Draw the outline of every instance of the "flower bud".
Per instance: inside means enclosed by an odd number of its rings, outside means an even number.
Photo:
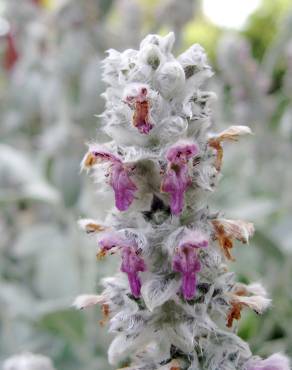
[[[159,66],[163,58],[163,56],[158,47],[158,46],[151,44],[149,44],[142,48],[139,53],[139,57],[141,61],[142,62],[146,64],[151,66],[153,70],[156,70]]]
[[[157,70],[155,78],[155,83],[156,87],[159,91],[163,97],[168,99],[180,94],[183,89],[185,82],[185,75],[182,66],[175,61],[165,63]]]
[[[178,60],[182,66],[185,72],[186,78],[187,79],[191,77],[197,72],[204,70],[210,70],[210,68],[207,64],[207,57],[203,48],[198,44],[194,44],[194,45],[190,47],[190,48],[180,55],[178,56]]]
[[[175,41],[175,37],[173,32],[170,32],[170,33],[163,37],[162,36],[150,34],[144,38],[140,44],[140,51],[148,45],[156,45],[163,53],[168,54],[170,53],[173,47]]]

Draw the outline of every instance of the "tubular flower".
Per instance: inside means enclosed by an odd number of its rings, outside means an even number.
[[[271,303],[270,299],[266,297],[267,294],[264,288],[259,284],[247,285],[241,284],[237,284],[231,294],[231,298],[230,303],[231,307],[228,313],[227,318],[227,327],[232,327],[234,319],[239,320],[241,317],[241,310],[245,307],[247,307],[259,314],[263,313],[267,309]]]
[[[82,162],[82,168],[89,169],[94,166],[101,163],[109,162],[109,173],[108,171],[109,183],[114,190],[115,198],[115,204],[118,210],[123,211],[127,210],[130,206],[134,199],[134,195],[137,190],[136,186],[130,177],[131,168],[123,163],[120,158],[119,158],[106,150],[102,148],[92,148],[85,156]]]
[[[103,303],[104,299],[102,296],[96,295],[82,294],[84,295],[81,295],[77,296],[72,305],[76,308],[80,310],[83,309],[96,305],[100,303]]]
[[[121,271],[127,274],[132,294],[137,298],[140,296],[141,286],[141,282],[137,272],[142,272],[146,270],[145,261],[139,256],[138,256],[134,248],[129,247],[125,247],[122,251],[122,260]]]
[[[245,369],[248,370],[289,370],[290,368],[289,361],[287,357],[280,353],[276,353],[264,360],[260,359],[255,359],[248,361],[248,362]]]
[[[229,251],[233,248],[233,238],[245,244],[248,243],[249,239],[254,233],[254,227],[252,223],[240,220],[216,219],[212,221],[215,233],[215,239],[217,239],[219,244],[223,251],[225,256],[229,260],[234,260],[234,258]]]
[[[208,142],[209,146],[216,150],[217,154],[216,153],[215,167],[217,171],[220,171],[221,169],[223,157],[223,151],[222,142],[227,141],[238,141],[239,136],[252,133],[251,129],[247,126],[243,126],[237,125],[239,126],[231,126],[227,129],[215,136],[210,138]]]
[[[135,241],[121,237],[118,233],[111,232],[103,236],[99,242],[101,248],[97,256],[100,258],[104,257],[107,253],[109,251],[113,249],[117,249],[121,250],[122,263],[121,266],[121,271],[127,274],[131,291],[134,297],[138,298],[140,296],[141,286],[141,282],[137,272],[142,272],[146,270],[146,266],[144,261],[142,257],[138,253],[138,247]]]
[[[121,163],[116,162],[111,166],[110,177],[110,184],[114,190],[115,196],[115,203],[117,208],[121,211],[127,210],[130,206],[134,199],[134,195],[137,189],[136,185],[133,182],[130,178],[129,174],[129,170]]]
[[[191,184],[191,178],[189,174],[188,161],[193,157],[198,154],[198,149],[196,144],[186,143],[178,143],[170,148],[166,153],[166,157],[168,162],[168,166],[161,185],[161,191],[165,192],[170,194],[170,202],[171,212],[175,215],[180,214],[183,208],[184,198],[184,194],[187,189]]]
[[[108,321],[110,312],[109,305],[107,302],[106,297],[102,295],[83,294],[85,295],[81,295],[77,296],[72,305],[73,306],[78,310],[82,310],[96,305],[99,304],[101,305],[102,316],[102,320],[99,321],[99,322],[101,326],[105,324]]]
[[[196,275],[201,269],[201,265],[197,255],[197,249],[207,247],[208,245],[208,240],[204,236],[204,235],[196,231],[189,231],[186,236],[182,239],[177,248],[172,262],[173,270],[182,274],[182,292],[185,299],[188,300],[192,299],[195,295],[196,291]]]
[[[128,93],[127,92],[124,100],[134,112],[133,115],[133,126],[137,128],[141,134],[148,134],[153,127],[150,118],[150,105],[148,97],[148,91],[147,86],[143,85],[139,86],[133,85]]]

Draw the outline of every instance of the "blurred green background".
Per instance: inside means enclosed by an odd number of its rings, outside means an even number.
[[[59,370],[88,369],[107,370],[106,350],[111,337],[99,326],[100,314],[98,308],[76,313],[70,306],[76,294],[99,292],[99,279],[117,268],[113,259],[97,264],[95,258],[95,243],[81,233],[75,222],[81,217],[105,218],[106,203],[89,180],[79,174],[79,164],[85,149],[85,142],[91,139],[104,140],[104,134],[100,131],[97,114],[103,111],[101,72],[100,63],[107,48],[135,48],[147,33],[165,34],[171,30],[176,32],[176,53],[195,43],[200,43],[206,49],[216,74],[207,88],[216,92],[217,99],[213,106],[213,118],[220,130],[234,124],[248,124],[256,135],[226,148],[222,179],[217,192],[210,197],[211,207],[224,212],[227,218],[240,218],[254,221],[257,231],[250,245],[236,247],[236,263],[230,266],[244,282],[261,280],[273,298],[273,307],[261,317],[253,313],[245,313],[239,324],[239,334],[249,342],[253,351],[264,356],[281,349],[292,355],[292,168],[292,4],[290,0],[86,0],[0,0],[0,237],[0,364],[6,358],[23,350],[48,355]]]

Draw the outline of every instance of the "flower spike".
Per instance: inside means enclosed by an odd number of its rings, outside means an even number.
[[[121,259],[119,271],[113,276],[102,279],[104,301],[102,307],[106,322],[110,315],[109,331],[116,335],[108,350],[108,357],[111,365],[126,364],[125,370],[235,369],[240,370],[289,370],[289,365],[285,356],[277,354],[264,360],[253,356],[247,343],[237,336],[232,327],[235,320],[239,320],[243,310],[250,309],[260,315],[271,303],[266,291],[260,283],[245,284],[236,282],[234,273],[228,272],[226,259],[233,260],[232,249],[235,240],[247,244],[254,233],[254,225],[248,221],[225,219],[207,205],[207,193],[215,190],[219,178],[225,141],[236,141],[243,135],[252,133],[247,126],[232,126],[217,134],[212,134],[211,100],[215,95],[200,88],[212,74],[205,52],[200,45],[194,45],[178,57],[173,56],[174,33],[165,36],[149,35],[141,42],[139,50],[129,49],[122,52],[110,50],[104,62],[103,81],[108,85],[103,95],[106,101],[101,121],[105,133],[112,139],[103,145],[90,145],[81,165],[83,169],[92,171],[96,182],[100,182],[100,173],[105,172],[106,182],[114,190],[116,209],[107,212],[105,223],[89,219],[79,222],[82,228],[97,238],[99,249],[96,257],[101,258],[116,253]],[[80,308],[96,304],[99,296],[90,295],[76,301]],[[226,320],[226,328],[217,325],[217,321]],[[131,212],[118,212],[127,210],[131,205]]]

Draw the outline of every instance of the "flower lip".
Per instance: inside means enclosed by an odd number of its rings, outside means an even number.
[[[125,90],[123,99],[122,99],[125,103],[130,105],[131,108],[135,103],[139,102],[141,103],[147,101],[148,95],[148,86],[143,84],[132,83],[126,90]]]
[[[114,248],[119,248],[127,246],[133,246],[133,241],[132,243],[124,238],[117,232],[105,232],[99,239],[98,243],[101,247],[102,250],[107,251],[108,251]]]
[[[169,148],[166,154],[166,157],[169,162],[183,164],[187,163],[187,161],[193,157],[198,154],[199,151],[197,145],[194,143],[179,143]]]
[[[207,236],[202,232],[198,230],[194,230],[188,229],[184,232],[184,234],[178,245],[177,249],[184,248],[191,248],[195,249],[204,248],[208,247],[209,244]]]
[[[97,145],[89,145],[89,149],[88,151],[85,155],[82,161],[81,166],[82,169],[86,168],[88,169],[94,166],[94,165],[106,162],[117,163],[121,163],[121,159],[116,156],[109,151],[105,148],[96,146]]]
[[[202,240],[200,241],[181,241],[181,243],[179,245],[180,248],[191,247],[197,249],[201,248],[205,248],[208,247],[208,240]]]
[[[119,162],[120,164],[121,160],[120,159],[111,153],[105,150],[94,150],[90,153],[96,158],[98,164],[99,163],[108,161],[111,162]]]

